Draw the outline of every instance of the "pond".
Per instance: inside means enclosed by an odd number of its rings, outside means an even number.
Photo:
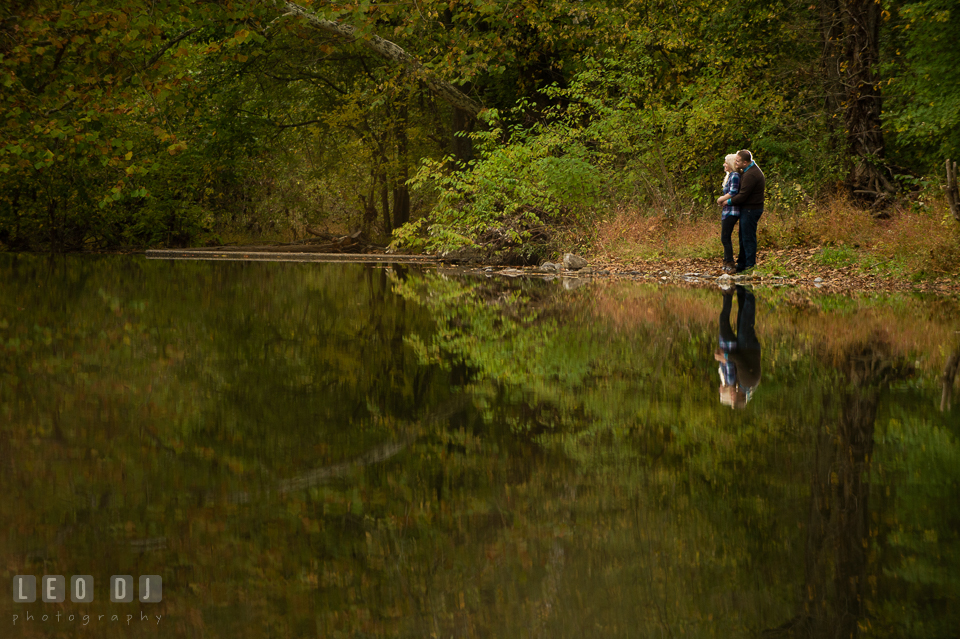
[[[960,402],[942,382],[945,365],[960,345],[958,300],[908,295],[832,296],[786,289],[704,289],[626,280],[509,279],[423,266],[162,261],[133,256],[4,256],[0,255],[0,472],[4,582],[14,586],[2,603],[3,637],[954,637],[960,624]],[[142,600],[142,576],[152,576],[160,601],[111,602],[113,576],[124,576]],[[49,575],[61,575],[70,596],[43,602]],[[77,575],[88,578],[94,601],[72,601]],[[35,578],[35,601],[17,600],[24,575]]]

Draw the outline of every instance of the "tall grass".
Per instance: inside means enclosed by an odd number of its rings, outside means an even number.
[[[689,257],[709,257],[722,254],[719,232],[719,213],[714,218],[705,215],[668,217],[650,212],[641,207],[625,205],[617,208],[598,223],[592,253],[599,259],[617,262],[628,262],[636,260],[650,260]]]
[[[819,202],[803,200],[787,204],[775,201],[767,206],[759,226],[760,266],[771,249],[821,249],[817,256],[825,266],[854,266],[866,271],[879,269],[896,274],[920,277],[960,277],[960,225],[950,216],[946,202],[942,197],[927,199],[922,207],[907,201],[888,207],[880,216],[842,197],[835,196]],[[706,211],[699,215],[666,216],[649,212],[640,205],[619,205],[597,222],[591,251],[595,259],[622,263],[690,258],[713,258],[720,262],[722,255],[720,239],[720,216],[718,211]]]

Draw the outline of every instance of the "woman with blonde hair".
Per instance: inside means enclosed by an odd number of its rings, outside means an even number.
[[[721,241],[724,250],[723,267],[724,273],[731,274],[737,273],[733,255],[732,233],[739,220],[740,211],[738,206],[727,203],[721,207]],[[738,193],[740,188],[740,175],[737,169],[737,154],[729,154],[725,156],[723,167],[726,173],[722,186],[722,198],[728,195],[732,197]]]

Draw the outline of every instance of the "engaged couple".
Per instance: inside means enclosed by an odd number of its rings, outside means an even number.
[[[724,167],[726,174],[722,187],[722,194],[717,200],[717,204],[722,205],[721,222],[721,240],[724,251],[723,272],[729,274],[742,273],[755,267],[757,255],[757,226],[763,212],[765,183],[765,176],[756,163],[751,152],[745,149],[725,156]],[[732,232],[739,220],[739,253],[735,263],[733,257]]]

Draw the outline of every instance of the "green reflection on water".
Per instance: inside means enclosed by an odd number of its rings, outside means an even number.
[[[758,636],[953,636],[958,623],[958,411],[938,412],[942,361],[956,309],[949,300],[830,299],[833,311],[758,292],[756,329],[763,347],[763,376],[747,407],[733,410],[719,402],[716,360],[721,293],[610,282],[568,290],[554,282],[474,279],[453,273],[345,265],[155,262],[129,257],[42,257],[1,255],[0,260],[0,397],[5,581],[17,574],[93,574],[98,588],[94,604],[3,604],[4,622],[30,611],[36,619],[16,625],[21,636],[187,636],[240,637],[345,636]],[[113,574],[161,574],[165,601],[152,605],[106,603],[105,581]],[[125,626],[126,607],[164,616],[159,626]],[[95,615],[91,625],[36,620],[55,611]]]

